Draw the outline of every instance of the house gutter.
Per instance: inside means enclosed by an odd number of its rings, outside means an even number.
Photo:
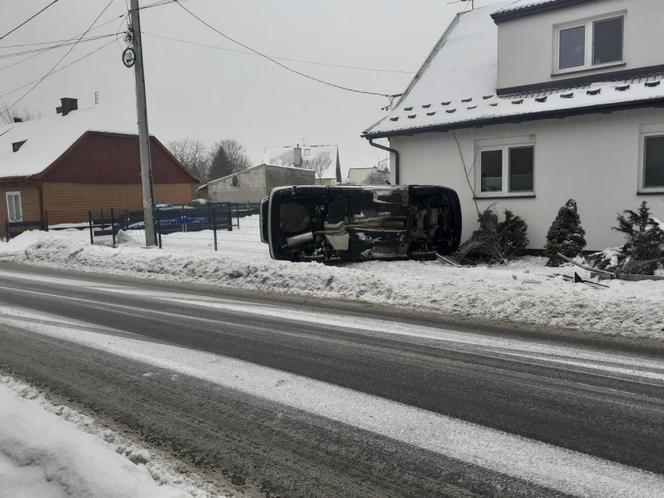
[[[400,154],[396,149],[385,146],[381,144],[375,143],[373,138],[368,138],[369,144],[374,147],[382,150],[386,151],[395,155],[395,183],[397,186],[400,182]]]

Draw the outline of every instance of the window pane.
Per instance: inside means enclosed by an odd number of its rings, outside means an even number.
[[[528,147],[509,148],[509,161],[510,169],[509,186],[510,192],[532,192],[534,189],[534,147],[528,145]]]
[[[585,64],[585,26],[581,26],[572,28],[560,30],[559,36],[560,38],[559,55],[559,69],[564,69],[582,66]]]
[[[482,151],[481,156],[481,192],[502,192],[502,150],[493,150],[491,151]]]
[[[21,209],[20,195],[12,194],[7,195],[7,200],[8,218],[10,222],[21,221],[22,216]]]
[[[623,57],[623,18],[616,18],[594,23],[594,47],[593,64],[600,64],[618,61],[621,61]]]
[[[648,188],[657,187],[664,187],[664,135],[657,137],[646,137],[645,142],[645,173],[644,186]]]

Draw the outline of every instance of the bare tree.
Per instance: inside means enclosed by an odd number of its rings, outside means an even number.
[[[251,161],[247,155],[244,146],[234,139],[224,139],[214,145],[214,152],[212,158],[209,176],[209,180],[211,180],[242,171],[252,166]]]
[[[183,138],[185,139],[176,140],[169,143],[168,148],[173,154],[185,167],[188,171],[198,178],[203,183],[207,182],[212,159],[211,153],[206,145],[201,140],[190,138]]]
[[[390,184],[389,175],[389,171],[387,170],[374,169],[366,178],[363,183],[367,185],[381,185]]]
[[[11,124],[17,121],[28,121],[36,118],[39,116],[34,113],[28,110],[27,108],[22,110],[14,109],[10,109],[5,103],[4,108],[0,108],[0,124]]]
[[[331,156],[329,152],[325,152],[318,155],[312,159],[305,160],[303,163],[303,168],[306,169],[313,170],[317,179],[322,180],[326,171],[328,170],[333,161]]]

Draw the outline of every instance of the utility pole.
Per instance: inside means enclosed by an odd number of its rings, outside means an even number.
[[[140,17],[139,0],[131,0],[130,21],[131,39],[135,57],[134,65],[137,109],[137,120],[139,135],[141,175],[146,247],[156,246],[155,228],[153,214],[153,194],[152,169],[150,147],[150,138],[148,124],[146,95]]]

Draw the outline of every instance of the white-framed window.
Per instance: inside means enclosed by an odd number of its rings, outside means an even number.
[[[664,193],[664,125],[659,126],[654,126],[642,127],[640,143],[639,192],[644,193]]]
[[[476,176],[476,197],[490,197],[534,195],[535,145],[533,141],[526,141],[516,140],[501,144],[478,144],[477,153]]]
[[[554,74],[571,72],[624,64],[624,28],[626,13],[622,12],[555,26],[554,31]]]
[[[10,222],[19,222],[23,221],[22,205],[20,192],[6,192],[6,201],[8,220]]]

